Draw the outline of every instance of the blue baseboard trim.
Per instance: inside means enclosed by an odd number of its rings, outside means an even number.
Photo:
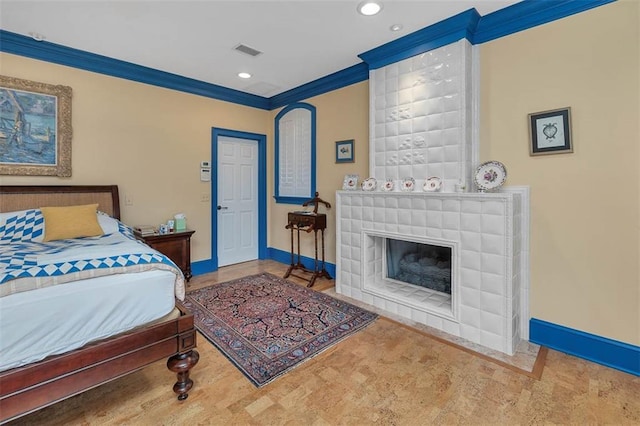
[[[291,256],[290,252],[270,247],[267,249],[268,255],[268,259],[276,261],[284,264],[291,265]],[[301,259],[301,263],[308,269],[313,270],[314,266],[314,259],[302,255]],[[336,273],[336,266],[331,263],[325,262],[325,269],[331,277],[335,279]],[[297,255],[296,258],[297,261]]]
[[[569,328],[533,318],[530,321],[530,341],[537,344],[625,372],[640,377],[640,347]]]
[[[211,259],[207,259],[205,260],[196,261],[191,263],[192,275],[195,276],[217,271],[218,268],[215,262]],[[260,259],[264,259],[273,260],[284,264],[289,265],[291,261],[291,256],[289,252],[267,246],[266,253],[266,257],[260,257]],[[302,264],[308,269],[313,270],[314,264],[314,259],[302,255],[301,260]],[[332,278],[335,278],[336,270],[336,265],[325,261],[325,270],[330,274]]]
[[[206,259],[208,260],[204,260],[193,262],[191,264],[192,275],[195,276],[204,274],[217,271],[218,269],[214,263],[211,259]]]

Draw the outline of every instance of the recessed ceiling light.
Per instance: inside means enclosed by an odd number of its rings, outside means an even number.
[[[238,77],[245,79],[247,79],[251,78],[252,75],[250,73],[244,72],[240,72],[239,74],[238,72]]]
[[[402,30],[403,26],[400,24],[395,24],[389,27],[390,31],[396,32]]]
[[[370,16],[374,15],[378,13],[382,10],[382,3],[375,1],[367,0],[369,1],[363,1],[358,5],[357,9],[359,13],[366,16]]]

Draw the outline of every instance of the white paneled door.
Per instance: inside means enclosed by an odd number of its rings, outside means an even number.
[[[219,136],[218,141],[218,162],[217,166],[218,180],[217,196],[218,250],[218,267],[258,259],[258,142],[255,140],[224,136]]]

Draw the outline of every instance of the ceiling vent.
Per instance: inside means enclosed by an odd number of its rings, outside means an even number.
[[[234,50],[249,55],[253,57],[257,56],[263,53],[263,52],[257,50],[245,45],[241,44],[238,45],[234,47]]]

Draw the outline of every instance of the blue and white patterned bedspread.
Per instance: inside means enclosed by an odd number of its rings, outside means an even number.
[[[136,240],[130,228],[118,222],[118,231],[100,236],[44,242],[37,241],[42,234],[43,224],[42,216],[39,210],[28,210],[0,225],[0,296],[49,286],[82,279],[121,273],[139,272],[156,269],[168,270],[176,274],[176,295],[180,300],[184,299],[184,279],[181,271],[170,259],[141,242]]]

